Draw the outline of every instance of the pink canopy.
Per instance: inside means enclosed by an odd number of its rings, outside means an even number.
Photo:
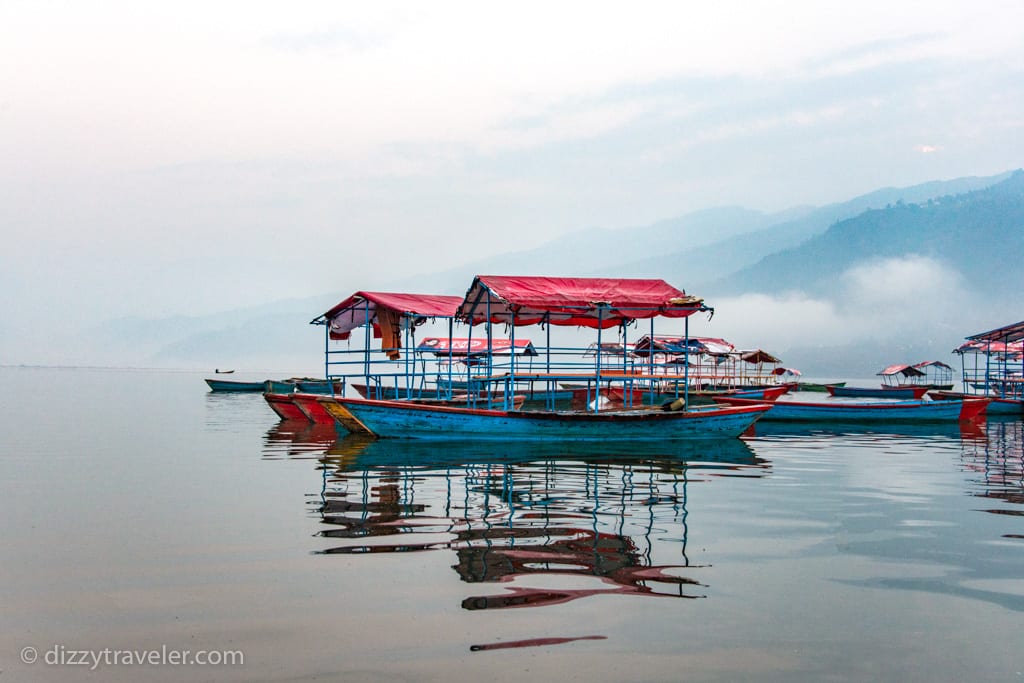
[[[416,350],[420,352],[430,352],[440,356],[444,355],[463,356],[471,354],[482,354],[488,352],[488,342],[486,338],[454,338],[428,337],[419,343]],[[511,339],[491,339],[491,353],[496,354],[508,354],[511,347]],[[518,354],[536,356],[537,352],[529,339],[515,339],[515,346]]]
[[[703,353],[711,355],[722,355],[736,352],[735,345],[721,338],[701,337],[692,337],[686,338],[681,336],[659,335],[650,336],[645,334],[635,345],[635,354],[643,356],[648,354],[653,347],[653,353],[673,354],[696,353]]]
[[[473,325],[485,322],[528,325],[546,322],[554,325],[605,328],[615,326],[627,320],[657,317],[684,318],[698,311],[709,310],[700,298],[689,296],[660,279],[574,278],[481,275],[475,278],[456,315]]]
[[[1000,341],[976,340],[969,340],[953,351],[960,354],[969,353],[1000,353],[1019,354],[1024,350],[1024,341],[1016,341],[1008,343]]]
[[[462,300],[455,296],[401,293],[370,292],[358,291],[311,322],[313,324],[330,324],[330,339],[341,340],[347,339],[352,330],[377,319],[378,309],[398,317],[437,318],[448,318],[453,317]]]

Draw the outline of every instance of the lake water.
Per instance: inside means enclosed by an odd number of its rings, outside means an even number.
[[[684,445],[630,447],[456,443],[437,445],[338,438],[333,430],[279,421],[258,394],[211,394],[196,372],[0,368],[4,391],[0,471],[0,681],[156,680],[295,681],[1001,681],[1024,680],[1024,439],[1021,420],[991,420],[978,430],[939,426],[889,431],[760,428],[753,438]],[[102,652],[163,652],[140,665]],[[203,663],[178,664],[166,651],[205,652]],[[96,656],[100,664],[68,662]]]

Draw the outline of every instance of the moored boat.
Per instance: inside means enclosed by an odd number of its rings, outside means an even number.
[[[205,380],[211,391],[218,392],[263,392],[265,381],[252,382],[254,381],[236,381],[206,378]]]
[[[878,387],[880,388],[840,386],[831,384],[825,386],[826,390],[831,396],[842,397],[876,398],[895,399],[921,399],[929,390],[929,386]]]
[[[556,439],[578,441],[640,440],[645,439],[665,440],[738,437],[770,408],[771,404],[755,401],[746,406],[672,411],[653,409],[632,409],[601,411],[519,411],[431,405],[407,401],[385,401],[338,397],[334,399],[375,436],[386,438],[532,440]]]
[[[750,373],[692,374],[688,357],[672,367],[655,362],[654,354],[632,356],[627,329],[640,320],[650,320],[650,338],[654,338],[654,318],[678,319],[684,322],[683,349],[689,349],[689,315],[714,311],[700,299],[656,279],[477,276],[465,296],[454,305],[443,296],[359,292],[311,322],[325,325],[325,369],[329,378],[344,378],[369,399],[338,395],[319,401],[343,426],[387,438],[470,439],[663,440],[738,437],[768,408],[765,403],[738,408],[715,406],[691,409],[688,395],[711,377],[728,379],[732,389]],[[588,355],[579,348],[551,343],[552,326],[596,329],[596,342],[589,348],[612,350]],[[428,320],[448,321],[449,331],[446,345],[437,336],[425,350],[408,334]],[[557,403],[566,382],[582,383],[584,395],[612,397],[614,402],[592,400],[566,411]],[[331,348],[330,341],[347,339],[358,326],[366,329],[360,359],[347,360]],[[548,333],[543,348],[516,337],[517,327],[540,324]],[[775,360],[764,352],[742,352],[739,360],[757,367]],[[672,401],[652,406],[648,398],[660,394],[667,384],[673,388]],[[619,341],[609,345],[602,341],[602,330],[619,327]],[[525,394],[537,403],[528,410],[519,410],[519,397]],[[511,333],[507,340],[498,340],[492,326],[501,325]],[[384,360],[371,353],[373,338],[380,338]],[[455,337],[455,325],[469,326],[469,337]],[[395,386],[386,399],[375,387]],[[472,334],[475,325],[485,325],[483,334]],[[769,385],[780,385],[778,378],[766,375]],[[468,389],[456,390],[456,382],[464,381]],[[335,371],[352,367],[347,376]],[[452,372],[454,361],[465,366]]]
[[[846,381],[842,382],[820,383],[799,381],[796,388],[799,391],[826,393],[829,386],[836,387],[846,387]]]
[[[296,381],[297,387],[296,391],[308,394],[321,394],[342,393],[344,390],[344,383],[339,381],[331,381],[324,379],[317,379],[301,378]]]
[[[772,421],[835,421],[848,422],[871,421],[887,422],[892,421],[950,421],[982,419],[985,415],[989,399],[952,399],[944,401],[906,400],[867,402],[822,401],[812,402],[780,400],[770,404],[771,408],[761,419]],[[746,406],[759,403],[753,399],[722,396],[715,398],[716,402],[732,406]]]
[[[964,344],[953,351],[961,357],[962,383],[966,390],[976,395],[994,398],[993,407],[1000,413],[1014,413],[1013,409],[1024,401],[1024,320],[1010,325],[969,336]],[[968,364],[968,358],[972,359],[972,363]]]
[[[794,387],[794,384],[789,383],[770,387],[763,387],[751,389],[739,389],[726,394],[732,396],[744,398],[756,399],[764,401],[773,401],[786,394]]]
[[[1018,398],[985,397],[991,399],[987,409],[987,415],[1021,415],[1024,411],[1024,399]],[[979,395],[945,390],[930,390],[927,395],[937,401],[949,400],[978,399]]]

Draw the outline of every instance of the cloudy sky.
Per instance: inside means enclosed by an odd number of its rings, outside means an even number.
[[[768,210],[838,201],[879,188],[971,175],[990,175],[1022,166],[1024,139],[1024,3],[1009,1],[620,3],[149,2],[64,2],[4,0],[0,4],[0,250],[1,333],[58,322],[70,325],[122,315],[202,314],[279,299],[386,286],[396,274],[437,271],[485,255],[531,247],[564,233],[592,227],[631,227],[721,204]]]

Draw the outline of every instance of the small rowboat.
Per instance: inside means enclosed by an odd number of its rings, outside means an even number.
[[[262,392],[264,389],[265,381],[256,382],[234,381],[207,378],[204,380],[208,385],[211,391],[218,392]]]
[[[983,418],[990,401],[986,399],[953,399],[945,401],[911,400],[884,402],[821,402],[777,401],[771,404],[771,408],[762,419],[768,421],[795,421],[816,422],[820,421],[859,422],[874,422],[906,421],[910,422],[974,420]],[[758,400],[718,395],[714,400],[721,404],[733,406],[745,406],[758,404]]]
[[[780,385],[753,389],[742,389],[731,392],[726,395],[743,398],[758,399],[762,401],[774,401],[783,395],[789,392],[794,385],[790,384],[784,384]]]
[[[885,387],[874,388],[858,387],[850,387],[834,385],[826,385],[826,389],[831,396],[844,397],[878,398],[893,399],[921,399],[928,391],[930,387],[926,385],[910,387],[906,386],[889,388]]]
[[[814,392],[821,392],[823,393],[827,391],[829,386],[838,387],[845,387],[846,382],[822,383],[804,382],[800,381],[797,386],[797,391]]]

